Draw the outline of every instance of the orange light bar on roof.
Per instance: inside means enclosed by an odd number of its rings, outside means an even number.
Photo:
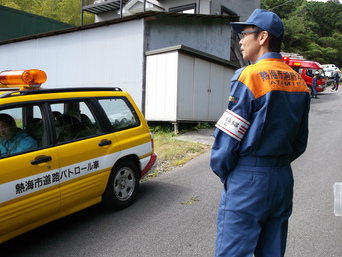
[[[47,77],[45,72],[41,70],[34,69],[30,69],[28,70],[11,70],[1,71],[0,74],[0,86],[2,85],[6,87],[18,87],[33,88],[37,88],[46,81]]]

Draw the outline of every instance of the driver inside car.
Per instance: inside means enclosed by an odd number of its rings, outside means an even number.
[[[18,128],[15,121],[13,117],[4,113],[0,113],[0,152],[1,156],[20,152],[32,149],[37,148],[37,141],[24,132],[22,129]]]

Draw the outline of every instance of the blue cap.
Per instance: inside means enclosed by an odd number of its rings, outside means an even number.
[[[256,26],[266,31],[267,31],[276,37],[279,38],[284,34],[284,27],[283,23],[279,17],[274,13],[266,10],[260,9],[255,9],[254,11],[247,20],[246,22],[232,22],[230,23],[235,31],[238,33],[242,32],[245,26]]]

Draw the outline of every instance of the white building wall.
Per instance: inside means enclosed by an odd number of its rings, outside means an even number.
[[[110,11],[102,13],[95,15],[95,22],[99,22],[121,17],[119,12],[116,10],[114,11]]]
[[[142,101],[142,95],[143,71],[142,64],[144,60],[143,41],[143,19],[139,20],[134,20],[122,23],[69,33],[23,41],[15,43],[2,45],[0,47],[0,56],[4,61],[0,62],[0,70],[17,69],[27,69],[34,68],[44,70],[47,74],[47,82],[42,86],[47,88],[52,87],[120,87],[131,94],[139,107],[141,107]]]
[[[234,69],[228,68],[210,61],[193,56],[174,51],[147,56],[146,85],[146,110],[145,117],[151,121],[168,121],[172,122],[187,121],[209,121],[213,122],[217,121],[227,107],[230,85],[230,80],[234,73]]]
[[[146,76],[146,111],[145,116],[147,120],[164,121],[175,121],[177,118],[177,101],[181,101],[184,99],[177,99],[178,70],[178,53],[176,52],[167,53],[158,55],[154,55],[147,57]]]

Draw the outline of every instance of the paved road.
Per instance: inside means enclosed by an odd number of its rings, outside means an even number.
[[[215,225],[221,185],[217,178],[210,171],[208,160],[211,153],[207,152],[180,168],[176,168],[165,174],[141,184],[139,199],[132,206],[122,211],[112,213],[102,210],[96,206],[47,225],[8,242],[0,251],[0,256],[49,257],[59,256],[64,257],[90,256],[94,257],[101,256],[139,257],[212,256],[215,237]]]
[[[310,115],[310,133],[308,147],[304,155],[297,161],[295,161],[293,166],[295,178],[294,212],[290,220],[290,228],[287,252],[288,257],[342,257],[342,216],[334,216],[334,205],[333,184],[337,182],[342,182],[342,144],[342,92],[330,92],[329,89],[324,93],[319,94],[319,99],[312,99]]]
[[[113,213],[107,212],[96,206],[47,225],[10,241],[0,247],[0,256],[51,257],[59,256],[64,257],[108,257],[191,257],[195,256],[204,257],[213,256],[215,236],[217,210],[221,189],[221,185],[218,179],[210,170],[209,165],[210,152],[194,159],[183,166],[141,184],[140,194],[134,205],[122,211]],[[342,181],[341,143],[342,139],[342,92],[332,94],[330,91],[319,95],[320,99],[313,99],[311,110],[309,146],[306,153],[293,164],[295,180],[294,212],[290,220],[287,257],[342,257],[342,217],[335,217],[333,210],[333,183]]]

